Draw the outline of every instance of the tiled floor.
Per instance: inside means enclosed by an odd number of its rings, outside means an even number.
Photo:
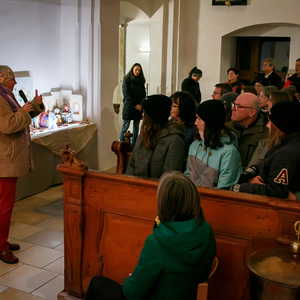
[[[63,197],[63,191],[62,184],[51,188],[43,192],[16,202],[13,212],[10,232],[9,241],[13,243],[20,243],[21,249],[13,253],[19,258],[19,263],[11,265],[0,262],[0,300],[37,300],[41,299],[56,300],[59,292],[63,290],[64,282],[64,261],[63,228],[63,220],[60,213],[56,216],[36,211],[40,207],[53,202]]]

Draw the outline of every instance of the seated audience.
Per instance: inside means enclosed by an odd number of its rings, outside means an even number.
[[[263,62],[263,69],[265,78],[266,78],[269,80],[270,84],[276,86],[279,90],[281,87],[281,77],[277,74],[275,72],[275,60],[272,58],[265,58]]]
[[[231,122],[229,122],[229,126],[234,128],[236,130],[238,138],[238,149],[241,155],[242,165],[244,169],[247,166],[260,140],[266,138],[268,135],[268,130],[266,127],[266,121],[264,117],[260,112],[260,107],[258,99],[254,94],[250,93],[244,93],[239,95],[235,101],[235,105],[232,109],[232,113]]]
[[[291,100],[295,102],[300,102],[297,99],[296,94],[297,90],[295,85],[294,84],[290,84],[292,85],[289,85],[282,89],[282,91],[283,91],[287,92],[290,96]]]
[[[185,155],[184,126],[180,124],[168,121],[170,114],[172,102],[171,98],[163,95],[153,95],[145,98],[142,103],[142,107],[144,114],[139,136],[136,144],[130,158],[126,174],[143,177],[158,178],[165,172],[173,170],[182,171]]]
[[[171,112],[170,116],[172,121],[179,123],[184,125],[185,129],[185,153],[187,157],[190,144],[194,141],[194,136],[197,130],[197,128],[194,123],[195,123],[196,115],[195,116],[196,111],[197,103],[191,94],[187,92],[182,92],[178,91],[171,95],[172,103]]]
[[[241,91],[241,95],[243,93],[251,93],[257,96],[257,92],[254,86],[244,86]]]
[[[208,278],[213,260],[216,254],[216,243],[214,234],[209,224],[205,219],[200,203],[199,192],[193,183],[180,172],[171,172],[163,175],[160,180],[157,193],[157,209],[158,213],[153,228],[153,233],[147,237],[134,271],[123,281],[123,286],[108,278],[101,276],[93,277],[86,293],[85,300],[103,299],[107,300],[156,299],[172,300],[176,299],[195,300],[197,295],[197,285]]]
[[[182,84],[181,85],[181,90],[183,91],[190,92],[199,105],[200,101],[201,103],[201,93],[199,83],[199,81],[202,76],[202,71],[196,67],[195,67],[189,72],[189,76],[183,80]]]
[[[239,94],[241,93],[242,86],[243,87],[244,87],[243,83],[238,79],[239,73],[237,69],[233,68],[229,68],[227,71],[229,81],[225,83],[227,83],[230,84],[232,88],[232,92]]]
[[[219,83],[215,85],[215,88],[212,94],[212,98],[216,100],[220,100],[223,95],[229,92],[232,92],[232,88],[231,88],[230,84],[226,83]]]
[[[269,137],[265,139],[260,140],[250,161],[246,169],[246,172],[252,165],[257,165],[263,160],[266,153],[269,150],[267,146],[267,142],[269,138]],[[288,93],[282,90],[280,91],[276,90],[278,91],[272,91],[270,94],[268,104],[268,111],[270,111],[271,107],[278,102],[290,100],[291,102],[290,96]]]
[[[270,85],[270,82],[263,76],[259,76],[255,79],[254,86],[255,90],[256,88],[257,96],[259,97],[262,87]]]
[[[248,182],[232,185],[230,189],[237,192],[243,192],[270,196],[282,198],[288,198],[289,192],[294,193],[300,190],[300,156],[299,152],[300,142],[300,124],[299,120],[300,110],[300,104],[290,101],[281,101],[273,106],[270,111],[268,127],[270,130],[270,138],[268,142],[270,150],[266,154],[260,165],[252,168],[251,176],[254,177]]]
[[[218,189],[230,186],[232,183],[236,183],[242,171],[241,160],[240,155],[237,149],[236,136],[225,124],[226,110],[221,100],[207,100],[199,105],[197,108],[197,118],[195,123],[199,132],[198,140],[194,141],[190,146],[187,165],[185,173],[197,186],[212,188],[218,188]]]
[[[232,108],[234,104],[234,102],[239,95],[238,94],[233,92],[228,92],[230,93],[227,93],[221,97],[221,101],[222,101],[225,107],[226,111],[225,123],[231,121]]]
[[[278,90],[276,86],[269,85],[271,86],[262,87],[260,94],[258,100],[259,98],[260,109],[261,107],[261,113],[265,116],[263,117],[268,118],[268,105],[270,94],[273,91],[278,91]]]
[[[295,63],[295,73],[288,77],[287,81],[286,82],[283,87],[284,88],[292,84],[298,84],[296,83],[300,84],[300,58],[298,58]]]

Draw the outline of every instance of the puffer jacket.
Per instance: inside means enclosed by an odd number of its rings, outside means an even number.
[[[122,86],[122,89],[124,98],[123,100],[124,104],[123,109],[123,120],[138,120],[142,119],[142,111],[136,110],[135,106],[141,104],[146,95],[144,84],[139,77],[132,79],[130,78],[130,74],[127,74],[124,78]]]
[[[223,136],[220,140],[223,146],[217,149],[206,148],[203,141],[197,140],[192,143],[190,147],[186,169],[184,173],[186,175],[198,186],[210,188],[215,188],[219,189],[228,187],[232,184],[237,183],[242,171],[241,158],[239,152],[236,147],[236,141],[231,143],[229,136]]]

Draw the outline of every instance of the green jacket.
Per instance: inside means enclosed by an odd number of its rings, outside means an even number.
[[[210,272],[212,261],[216,254],[216,244],[214,234],[208,222],[205,221],[203,225],[199,225],[194,219],[189,221],[179,222],[161,223],[153,228],[153,234],[148,236],[142,249],[138,263],[131,276],[125,279],[123,286],[123,292],[128,300],[142,300],[151,299],[162,300],[175,299],[195,300],[197,292],[197,284],[206,280]]]

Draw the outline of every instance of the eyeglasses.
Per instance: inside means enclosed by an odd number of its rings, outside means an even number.
[[[171,107],[174,108],[176,108],[180,106],[175,104],[174,104],[173,103]]]
[[[265,99],[263,98],[269,98],[267,96],[263,95],[259,95],[259,98]]]
[[[249,107],[238,105],[240,104],[232,103],[232,108],[237,111],[242,108],[246,108],[255,109],[253,107]]]

